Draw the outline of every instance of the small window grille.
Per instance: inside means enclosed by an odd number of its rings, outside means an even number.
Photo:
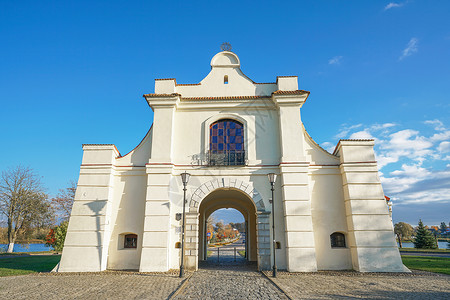
[[[137,248],[137,235],[135,234],[126,234],[124,238],[124,248]]]
[[[341,233],[337,232],[334,233],[330,235],[331,245],[332,248],[345,248],[346,246],[345,239],[345,235]]]
[[[224,84],[228,84],[228,75],[225,75],[224,78]]]

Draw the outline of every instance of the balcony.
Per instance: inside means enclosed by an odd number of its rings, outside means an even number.
[[[208,166],[241,166],[246,165],[246,158],[245,151],[229,150],[219,151],[207,151],[207,162]]]

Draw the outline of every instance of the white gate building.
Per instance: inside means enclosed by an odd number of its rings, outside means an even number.
[[[127,155],[121,155],[114,145],[83,145],[83,156],[77,190],[59,270],[63,272],[70,272],[130,269],[145,271],[166,271],[179,268],[181,252],[175,245],[181,241],[181,221],[176,215],[182,213],[183,193],[180,173],[187,172],[192,174],[187,186],[186,233],[186,268],[197,269],[199,260],[206,259],[206,220],[211,213],[220,208],[235,208],[243,214],[247,225],[247,255],[249,260],[257,261],[259,269],[270,269],[274,251],[272,247],[271,214],[275,214],[276,239],[281,248],[275,250],[278,268],[294,272],[325,270],[342,270],[402,272],[407,270],[402,263],[394,236],[392,223],[378,174],[373,148],[374,140],[341,140],[332,155],[319,147],[307,133],[301,119],[301,108],[310,93],[299,89],[297,76],[279,76],[274,83],[255,83],[241,72],[239,57],[231,51],[223,51],[212,57],[210,74],[198,84],[178,84],[175,79],[155,79],[155,93],[143,95],[154,113],[153,125],[139,145]],[[279,174],[275,185],[275,211],[271,212],[271,193],[267,173]]]

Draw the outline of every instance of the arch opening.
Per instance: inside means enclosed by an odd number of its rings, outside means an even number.
[[[208,258],[208,240],[207,236],[208,228],[208,218],[216,211],[227,208],[234,209],[239,212],[242,216],[244,231],[237,242],[236,247],[240,246],[245,253],[244,256],[247,261],[257,261],[257,221],[256,208],[253,202],[246,193],[239,190],[228,188],[222,188],[212,192],[204,198],[199,207],[199,218],[198,261],[206,261]],[[245,242],[243,242],[245,237]]]

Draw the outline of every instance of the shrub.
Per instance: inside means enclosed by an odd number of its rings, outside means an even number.
[[[63,247],[64,247],[64,243],[67,231],[68,222],[66,221],[64,222],[63,222],[58,226],[50,230],[46,237],[46,245],[49,246],[53,246],[53,248],[57,251],[62,251]]]

